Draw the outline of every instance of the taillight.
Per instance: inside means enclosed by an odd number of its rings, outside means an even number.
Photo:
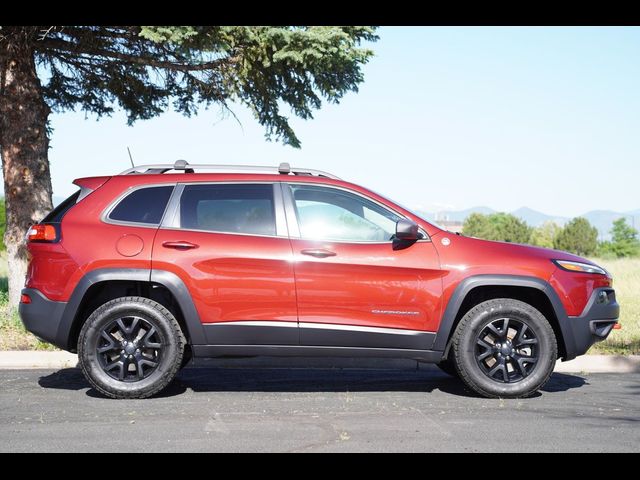
[[[27,240],[31,242],[56,242],[58,239],[58,234],[56,229],[54,225],[48,224],[38,224],[32,226],[28,232],[27,236]]]
[[[25,294],[21,294],[20,304],[21,303],[25,304],[29,304],[31,303],[31,299],[29,295]]]

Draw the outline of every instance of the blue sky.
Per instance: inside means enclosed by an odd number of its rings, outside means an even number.
[[[276,165],[285,160],[296,166],[323,169],[380,192],[412,208],[426,210],[457,209],[483,205],[508,212],[524,205],[550,214],[574,216],[596,208],[623,211],[640,209],[640,28],[428,28],[386,27],[379,30],[380,40],[371,46],[377,54],[365,68],[365,81],[358,94],[348,94],[339,105],[325,105],[312,120],[291,122],[304,145],[298,150],[265,140],[263,130],[244,107],[233,107],[241,126],[232,118],[222,118],[215,108],[188,119],[172,112],[128,127],[122,112],[98,121],[79,112],[52,115],[53,134],[50,153],[54,195],[65,196],[76,190],[71,181],[77,177],[116,173],[130,166],[125,147],[130,146],[136,163],[166,163],[182,157],[191,162]]]

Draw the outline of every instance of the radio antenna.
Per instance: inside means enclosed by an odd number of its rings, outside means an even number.
[[[127,145],[127,149],[130,160],[132,167],[132,168],[136,168],[135,167],[131,152],[128,146]]]

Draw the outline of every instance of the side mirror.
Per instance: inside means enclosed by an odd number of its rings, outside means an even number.
[[[419,226],[414,222],[410,220],[406,219],[400,219],[396,224],[396,232],[395,237],[400,240],[411,241],[415,241],[420,238],[419,231]]]

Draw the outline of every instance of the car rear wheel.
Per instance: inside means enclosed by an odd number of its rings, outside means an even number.
[[[173,314],[160,304],[147,298],[139,297],[122,297],[107,302],[92,313],[83,326],[79,336],[78,347],[79,362],[84,375],[93,387],[104,395],[113,398],[146,398],[163,390],[174,378],[182,364],[185,346],[185,338]]]
[[[556,339],[552,327],[542,313],[529,304],[518,300],[501,298],[486,301],[471,309],[461,320],[454,333],[452,347],[454,363],[459,376],[467,386],[480,395],[491,398],[515,398],[531,396],[547,382],[553,371],[557,355]]]

